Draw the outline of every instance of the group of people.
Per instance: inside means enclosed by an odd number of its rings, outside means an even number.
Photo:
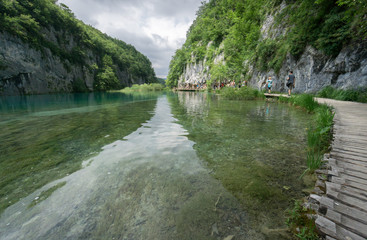
[[[231,81],[226,80],[228,81],[224,81],[216,83],[212,86],[214,90],[215,89],[220,89],[224,87],[229,87],[236,88],[236,87],[240,88],[244,86],[247,86],[247,81],[241,81],[237,84],[236,84],[235,80]],[[206,83],[199,83],[193,84],[189,83],[185,83],[181,88],[181,89],[190,90],[195,90],[206,89],[207,87]],[[288,88],[288,96],[292,95],[291,94],[291,91],[294,89],[295,85],[295,76],[293,75],[293,71],[290,71],[288,76],[287,79],[286,85]],[[269,76],[265,84],[266,84],[266,88],[268,91],[268,93],[271,93],[273,82],[272,77]]]
[[[181,85],[181,89],[190,90],[195,90],[206,89],[207,87],[206,83],[199,83],[193,84],[189,83],[185,83],[182,87]]]
[[[293,75],[293,71],[290,71],[288,76],[287,79],[286,85],[288,88],[288,96],[292,95],[291,94],[292,89],[294,89],[295,85],[295,76]],[[266,86],[268,90],[268,93],[271,93],[272,86],[273,82],[272,77],[269,76],[267,81],[266,82]]]
[[[214,89],[220,89],[224,87],[229,87],[236,88],[236,87],[240,88],[246,86],[247,86],[247,81],[242,81],[241,83],[241,81],[236,84],[237,83],[233,80],[234,81],[224,81],[217,83],[214,85]]]

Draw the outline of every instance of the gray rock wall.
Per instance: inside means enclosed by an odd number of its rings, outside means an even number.
[[[0,62],[1,66],[0,75],[0,95],[11,95],[45,93],[56,92],[71,92],[73,89],[72,82],[78,78],[83,79],[88,83],[90,89],[91,89],[93,80],[91,74],[85,74],[81,66],[69,68],[69,72],[65,67],[65,64],[57,56],[53,56],[50,50],[46,49],[43,54],[39,51],[32,48],[27,44],[24,43],[19,39],[6,33],[0,33]]]
[[[275,75],[274,71],[260,72],[253,68],[249,74],[251,74],[250,85],[261,89],[265,87],[265,81],[268,76],[272,76],[274,81],[273,89],[277,91],[285,92],[287,88],[285,85],[289,70],[293,70],[296,79],[295,88],[295,92],[305,93],[316,92],[327,86],[332,86],[341,89],[350,89],[367,88],[367,43],[356,43],[343,49],[335,59],[326,56],[310,46],[308,46],[303,54],[297,62],[291,55],[288,55],[279,73]]]
[[[204,83],[208,80],[210,79],[209,68],[206,63],[206,59],[203,60],[205,61],[200,61],[196,63],[190,63],[185,66],[185,69],[183,73],[180,77],[178,82],[178,86],[179,88],[184,87],[186,83],[193,84],[200,84]],[[223,52],[214,57],[214,61],[213,59],[214,64],[225,64],[224,58],[224,54]]]
[[[355,42],[348,46],[344,47],[336,58],[327,57],[321,52],[308,45],[302,56],[297,60],[289,54],[287,56],[279,73],[275,73],[273,69],[266,72],[259,71],[252,64],[247,61],[243,65],[248,67],[249,70],[247,74],[250,76],[249,85],[259,89],[264,89],[266,80],[270,75],[273,79],[273,90],[286,92],[287,88],[285,85],[289,70],[293,71],[296,77],[295,92],[316,92],[325,87],[330,85],[340,89],[350,89],[367,88],[367,42]],[[261,39],[275,39],[281,36],[286,35],[289,29],[285,26],[275,26],[275,15],[279,14],[285,9],[286,5],[284,1],[274,12],[266,16],[261,29]],[[202,82],[210,79],[209,71],[209,67],[205,65],[205,60],[194,64],[187,64],[183,73],[179,80],[179,84],[192,83]],[[222,61],[225,65],[224,55]]]
[[[53,55],[49,49],[43,49],[42,52],[33,48],[29,45],[21,41],[20,39],[5,32],[0,32],[0,95],[12,95],[35,94],[39,94],[63,92],[72,92],[76,83],[81,84],[86,90],[93,91],[94,78],[96,69],[89,67],[101,60],[90,49],[85,52],[87,52],[84,65],[78,64],[71,65],[67,60],[62,61],[58,56]],[[117,76],[120,81],[121,85],[130,86],[135,83],[140,84],[145,82],[144,79],[133,77],[128,72],[117,69]],[[44,30],[48,40],[54,41],[58,44],[57,40],[59,35],[64,33],[52,30]],[[72,36],[66,36],[69,40],[62,46],[70,50],[76,46]]]

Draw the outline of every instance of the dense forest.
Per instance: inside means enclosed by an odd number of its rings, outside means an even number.
[[[367,1],[363,0],[225,0],[211,0],[203,3],[197,13],[197,17],[187,33],[187,38],[182,48],[177,50],[171,61],[169,74],[166,82],[169,87],[177,86],[179,78],[184,71],[186,64],[205,60],[205,64],[211,77],[211,81],[217,81],[224,78],[239,81],[248,78],[248,68],[252,66],[262,71],[272,69],[277,73],[281,68],[288,53],[297,59],[301,56],[305,49],[309,45],[322,52],[327,56],[336,57],[344,46],[354,41],[367,40]],[[275,27],[284,32],[265,38],[262,35],[262,27],[267,16],[274,15]],[[214,57],[224,53],[225,64],[214,64]]]
[[[85,66],[91,70],[95,75],[94,90],[104,90],[122,88],[121,84],[116,75],[117,70],[124,71],[134,77],[144,79],[147,83],[156,82],[155,73],[148,58],[139,52],[132,46],[122,41],[112,38],[77,19],[69,8],[63,4],[58,5],[56,0],[0,0],[0,31],[9,33],[22,39],[23,42],[29,44],[34,48],[42,52],[49,50],[63,61],[66,68],[70,68],[71,65],[80,65]],[[86,60],[90,57],[90,51],[97,56],[97,61],[93,64],[86,64]],[[78,83],[74,83],[74,90],[79,91],[84,90],[83,86],[78,86]],[[0,61],[0,69],[5,67]],[[58,32],[63,34],[56,34],[52,35],[53,32]],[[56,35],[56,39],[52,38]]]

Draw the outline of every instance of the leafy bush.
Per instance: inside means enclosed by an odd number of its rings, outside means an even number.
[[[225,87],[220,90],[220,96],[221,96],[226,99],[235,100],[253,100],[259,98],[264,98],[264,94],[257,90],[250,87],[243,87],[239,88]]]
[[[161,91],[165,90],[165,88],[163,84],[155,83],[151,84],[144,84],[140,85],[136,84],[132,85],[132,87],[128,87],[121,90],[119,91],[124,93],[137,92],[144,92],[157,91]]]

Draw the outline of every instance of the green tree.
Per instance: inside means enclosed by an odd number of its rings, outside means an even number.
[[[114,69],[113,68],[113,62],[111,56],[107,55],[106,54],[103,58],[102,63],[102,67],[98,73],[96,77],[95,86],[94,86],[96,90],[100,90],[103,91],[113,89],[115,89],[119,87],[119,82]]]

